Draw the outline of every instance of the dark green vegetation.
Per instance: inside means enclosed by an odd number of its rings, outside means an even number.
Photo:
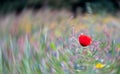
[[[0,12],[3,13],[7,13],[15,11],[18,11],[15,13],[19,14],[22,10],[30,8],[36,10],[34,11],[38,10],[43,7],[47,6],[54,9],[59,9],[64,8],[68,9],[74,13],[74,17],[75,16],[78,8],[80,7],[82,11],[82,13],[89,12],[90,12],[90,9],[89,8],[93,9],[92,10],[92,12],[96,12],[94,13],[102,11],[113,12],[117,10],[119,10],[119,0],[1,0],[0,5]]]

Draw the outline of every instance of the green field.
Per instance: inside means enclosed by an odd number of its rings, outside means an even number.
[[[78,16],[77,18],[73,19],[72,14],[69,12],[64,10],[56,11],[57,10],[52,11],[48,9],[47,10],[41,11],[35,14],[32,14],[31,10],[22,11],[24,12],[18,17],[13,14],[12,13],[5,16],[1,16],[0,19],[0,70],[0,74],[120,74],[120,35],[119,31],[120,27],[120,18],[118,17],[113,16],[109,14],[87,14],[83,16],[79,15]],[[82,47],[79,43],[78,38],[81,33],[88,35],[92,38],[92,43],[91,45],[86,47]]]

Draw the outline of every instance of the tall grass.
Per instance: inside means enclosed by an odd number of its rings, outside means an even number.
[[[41,12],[39,13],[35,16],[26,13],[22,14],[20,18],[17,23],[15,23],[10,24],[10,26],[13,25],[12,28],[13,31],[7,31],[7,30],[11,30],[11,27],[7,28],[3,27],[6,29],[6,34],[1,39],[2,42],[0,46],[0,66],[1,64],[0,69],[1,74],[119,74],[119,54],[120,50],[119,37],[119,28],[117,27],[110,27],[115,25],[114,24],[118,25],[119,22],[116,20],[120,18],[114,19],[115,18],[110,16],[104,17],[97,15],[91,15],[79,16],[79,17],[75,19],[69,18],[70,14],[68,14],[64,11],[58,12],[56,11],[52,12],[48,10],[47,11]],[[78,36],[82,33],[83,33],[91,36],[93,41],[91,45],[85,48],[80,45],[78,41]],[[96,64],[101,63],[105,65],[103,68],[96,69]],[[12,22],[15,22],[16,18],[14,18],[15,21]],[[113,35],[114,33],[118,35]],[[43,16],[47,15],[47,17]],[[10,20],[8,23],[11,22]],[[114,22],[117,22],[117,24]],[[23,21],[20,20],[22,19]]]

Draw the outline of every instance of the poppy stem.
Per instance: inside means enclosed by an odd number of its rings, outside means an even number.
[[[87,47],[82,47],[80,53],[80,54],[84,53],[82,52],[87,49]]]

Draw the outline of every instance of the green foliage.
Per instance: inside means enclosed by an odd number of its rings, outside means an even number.
[[[91,15],[86,16],[83,18],[79,19],[79,18],[68,21],[71,18],[67,17],[67,18],[63,15],[67,15],[68,13],[65,14],[65,12],[59,15],[59,12],[56,16],[55,14],[54,18],[56,26],[54,26],[56,29],[52,29],[52,33],[51,34],[50,21],[45,19],[49,17],[53,19],[53,15],[50,17],[50,12],[48,12],[46,17],[38,18],[38,22],[35,20],[38,24],[39,20],[45,20],[45,22],[44,27],[38,26],[34,32],[27,34],[19,35],[18,39],[19,38],[23,35],[23,39],[19,39],[24,42],[18,42],[19,40],[14,36],[10,38],[9,30],[8,30],[10,27],[5,28],[6,33],[3,39],[1,39],[2,44],[1,43],[0,47],[0,50],[4,50],[0,51],[0,74],[109,74],[119,74],[120,72],[119,62],[120,62],[118,58],[116,60],[116,57],[118,53],[114,51],[116,51],[116,47],[120,48],[120,44],[115,42],[114,40],[110,40],[110,48],[110,52],[106,52],[105,54],[104,50],[107,46],[108,42],[107,41],[107,37],[104,36],[102,26],[107,23],[102,24],[100,19],[100,17],[104,20],[103,17],[99,16],[94,15],[94,19]],[[77,36],[81,33],[83,29],[87,30],[88,31],[93,35],[92,39],[96,41],[100,42],[100,45],[99,43],[94,45],[94,43],[87,47],[83,47],[77,42],[78,38]],[[105,67],[101,69],[95,69],[95,65],[100,62],[104,63]],[[70,24],[74,24],[72,25],[75,26],[75,33],[72,37],[71,31],[71,27]],[[62,34],[63,32],[62,36],[56,34],[57,28],[58,29],[59,29]],[[92,20],[96,20],[96,19],[99,20],[94,23],[90,24],[91,21],[92,23]],[[99,27],[102,30],[99,33],[96,31]],[[92,30],[94,29],[95,33],[91,32],[90,27],[93,27]],[[18,48],[18,46],[23,44],[22,48]],[[49,31],[44,31],[44,30],[47,26],[48,30]],[[82,30],[76,30],[78,29],[76,28],[81,29],[81,27],[84,27]],[[61,18],[59,22],[58,19],[56,24],[56,19]],[[31,43],[31,37],[35,37],[34,38]],[[10,51],[12,52],[11,57],[9,56]],[[88,28],[85,27],[87,25],[83,25],[84,23],[87,24]],[[97,29],[95,26],[97,25],[100,24]],[[110,33],[113,37],[113,34],[110,30]],[[22,49],[23,47],[23,51],[21,55],[21,49]],[[75,21],[74,23],[70,23],[71,21]],[[15,29],[19,30],[19,26]],[[12,59],[12,63],[10,58],[12,58],[14,57],[14,59]],[[32,21],[33,26],[37,26],[33,23]],[[38,25],[44,24],[42,23],[41,22]],[[33,17],[33,15],[27,15]],[[12,21],[8,21],[9,24]],[[63,23],[67,21],[67,24]],[[79,64],[76,67],[75,64]],[[117,73],[112,73],[115,71]],[[119,35],[119,32],[116,34]],[[107,54],[110,53],[110,56]],[[1,46],[2,45],[4,45],[4,47]],[[52,53],[56,53],[55,55]],[[63,16],[64,18],[60,17]],[[116,28],[112,28],[115,29],[116,31]],[[10,24],[6,25],[9,26],[9,25]],[[65,28],[65,30],[62,29]],[[3,51],[5,52],[4,54]],[[18,57],[20,56],[21,58]]]
[[[13,11],[19,8],[25,8],[30,4],[34,4],[35,5],[39,3],[44,5],[45,4],[47,3],[48,6],[52,8],[59,9],[64,7],[65,8],[70,8],[71,10],[72,4],[72,3],[77,2],[88,2],[85,4],[90,3],[89,7],[92,8],[92,12],[93,12],[97,13],[95,12],[108,11],[113,12],[115,8],[114,7],[110,0],[109,1],[107,0],[95,0],[92,2],[89,0],[11,0],[13,1],[7,0],[3,0],[3,4],[1,1],[0,7],[0,11],[1,13],[5,13]],[[87,5],[86,6],[87,8]]]
[[[56,46],[54,42],[51,42],[50,46],[53,50],[57,50]]]

